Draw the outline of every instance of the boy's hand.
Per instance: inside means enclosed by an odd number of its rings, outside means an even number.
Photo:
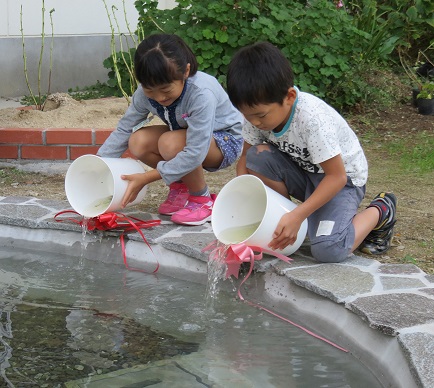
[[[144,178],[145,174],[143,173],[137,173],[139,174],[123,175],[122,174],[121,179],[128,181],[128,186],[124,195],[122,199],[122,208],[126,208],[127,204],[132,202],[136,199],[138,194],[142,188],[147,184]]]
[[[244,141],[242,154],[239,159],[236,166],[236,175],[238,176],[248,174],[248,171],[246,165],[246,155],[247,151],[251,146],[251,145]]]
[[[285,248],[289,245],[293,245],[296,241],[298,232],[304,219],[300,219],[293,211],[283,215],[280,220],[273,234],[273,239],[268,246],[273,250],[281,250]]]

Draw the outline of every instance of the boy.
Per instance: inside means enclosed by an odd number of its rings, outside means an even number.
[[[290,64],[278,48],[267,42],[261,42],[243,48],[236,53],[229,66],[227,78],[227,89],[231,101],[243,114],[248,122],[243,130],[244,144],[243,153],[237,165],[237,175],[252,174],[258,177],[268,186],[287,198],[291,196],[302,202],[297,208],[283,216],[280,220],[269,245],[270,249],[281,249],[295,242],[299,228],[304,219],[308,218],[308,233],[313,257],[322,262],[341,262],[358,247],[363,252],[369,254],[381,254],[389,250],[396,218],[396,197],[391,193],[380,193],[367,208],[357,214],[357,210],[364,196],[368,172],[367,161],[357,137],[344,119],[331,107],[315,96],[299,91],[294,85],[294,77]]]

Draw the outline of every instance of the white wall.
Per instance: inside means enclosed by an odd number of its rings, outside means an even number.
[[[49,12],[52,9],[56,10],[52,13],[55,35],[77,35],[100,34],[110,34],[110,28],[107,13],[103,0],[45,0],[45,34],[51,34],[51,30]],[[42,0],[0,0],[0,37],[8,37],[21,36],[20,15],[22,6],[22,17],[24,34],[30,36],[40,36],[42,29]],[[126,23],[123,10],[125,4],[126,15],[132,30],[136,27],[138,17],[138,13],[134,6],[134,0],[125,0],[124,4],[121,0],[106,0],[106,4],[110,13],[112,10],[112,5],[116,6],[118,10],[115,12],[121,28],[122,32],[127,32]],[[175,0],[159,0],[159,9],[172,8],[175,4]]]
[[[52,15],[55,35],[84,35],[91,34],[110,33],[110,29],[107,14],[102,0],[45,0],[45,34],[51,34],[49,11],[54,8]],[[0,35],[12,37],[17,36],[21,36],[20,27],[20,14],[22,5],[22,17],[24,34],[27,36],[40,36],[42,29],[41,23],[42,15],[42,0],[0,0],[0,9],[3,11],[6,7],[6,23],[0,25]],[[134,6],[134,2],[130,0],[126,0],[125,5],[129,22],[134,30],[138,15]],[[123,32],[127,32],[126,31],[121,1],[107,0],[106,2],[110,11],[113,4],[120,10],[116,12]],[[5,17],[1,11],[3,19]]]
[[[55,10],[52,14],[54,35],[52,87],[51,91],[66,91],[70,88],[89,86],[99,81],[106,82],[108,70],[103,67],[102,61],[110,55],[110,43],[111,31],[108,17],[103,0],[45,0],[45,48],[43,72],[42,78],[45,83],[44,74],[48,73],[49,64],[48,59],[51,40],[51,27],[49,13],[51,9]],[[36,88],[37,82],[37,68],[41,43],[42,21],[42,0],[0,0],[0,53],[4,53],[0,57],[0,97],[14,97],[29,94],[24,78],[20,14],[22,4],[22,20],[28,66],[29,77],[32,89]],[[116,15],[122,33],[128,33],[127,22],[133,32],[137,25],[138,13],[134,6],[134,0],[125,0],[125,6],[127,21],[125,20],[122,0],[105,0],[110,13],[114,4],[117,8]],[[172,8],[175,4],[175,0],[159,0],[160,9]]]

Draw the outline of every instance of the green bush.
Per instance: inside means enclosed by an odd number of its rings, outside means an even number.
[[[181,0],[173,10],[158,10],[156,0],[139,0],[134,3],[140,14],[139,25],[148,34],[159,32],[175,33],[179,35],[190,45],[197,56],[202,70],[217,77],[223,85],[228,64],[235,51],[241,47],[262,40],[268,41],[279,47],[292,63],[296,79],[296,83],[302,90],[310,92],[326,100],[339,109],[359,103],[366,94],[367,85],[360,71],[366,63],[383,59],[393,50],[395,39],[391,41],[388,32],[383,32],[376,45],[372,43],[377,30],[368,32],[357,28],[354,24],[352,15],[343,8],[337,8],[333,2],[324,0],[313,0],[307,5],[303,2],[278,0],[257,2],[252,0],[230,1],[191,1]]]
[[[353,16],[355,25],[362,30],[368,31],[374,26],[383,28],[384,26],[390,36],[394,36],[397,40],[396,44],[407,48],[415,54],[419,51],[424,49],[434,42],[434,2],[431,0],[384,0],[380,1],[372,0],[355,0],[346,2],[346,8],[349,14]]]
[[[131,58],[134,58],[135,48],[134,48],[130,48],[128,52],[121,51],[117,53],[115,57],[113,55],[107,58],[103,62],[103,66],[108,69],[109,69],[107,85],[111,89],[114,96],[120,97],[124,96],[122,90],[130,92],[132,85],[136,85],[135,80],[131,76],[130,72],[127,66],[127,64],[131,62]],[[122,91],[119,85],[114,64],[115,59],[116,60],[117,68],[120,74],[120,79]]]
[[[231,1],[199,0],[192,2],[188,0],[179,0],[175,8],[170,10],[159,10],[157,0],[137,0],[134,4],[139,13],[138,29],[148,35],[159,32],[174,33],[182,37],[190,46],[196,54],[201,70],[215,76],[224,86],[227,67],[234,53],[241,47],[259,41],[268,41],[279,47],[292,64],[297,86],[324,99],[340,110],[368,101],[376,91],[366,80],[366,72],[377,63],[387,63],[396,45],[406,41],[406,33],[416,38],[416,21],[409,27],[404,23],[412,18],[413,7],[402,0],[389,0],[379,5],[375,0],[352,1],[340,9],[330,0],[312,0],[308,2],[292,0],[247,0]],[[425,15],[424,24],[428,19],[428,0],[416,0],[419,6],[417,15]],[[108,58],[104,64],[111,69],[109,84],[115,88],[117,81],[114,76],[112,58]],[[122,70],[122,63],[117,63],[122,75],[122,82],[131,82],[129,74]],[[405,9],[407,13],[401,16],[399,11]],[[392,9],[399,2],[399,10]]]

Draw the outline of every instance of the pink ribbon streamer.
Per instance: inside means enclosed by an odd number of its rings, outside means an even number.
[[[255,260],[261,260],[263,257],[263,253],[267,253],[276,257],[288,263],[292,262],[292,259],[279,253],[256,246],[248,246],[243,243],[227,245],[219,245],[217,241],[213,241],[201,251],[210,251],[210,259],[217,259],[224,256],[227,269],[226,274],[226,278],[232,275],[238,279],[239,273],[239,268],[243,262],[251,262],[251,269]],[[259,252],[256,255],[255,252]],[[248,278],[247,277],[243,282]]]
[[[248,246],[243,243],[227,245],[219,245],[219,241],[213,241],[204,248],[202,250],[203,252],[210,251],[210,260],[216,260],[223,257],[227,267],[225,275],[226,280],[229,276],[233,276],[238,279],[240,266],[244,262],[250,262],[250,267],[247,274],[238,287],[237,294],[240,299],[250,305],[266,312],[302,330],[311,336],[321,340],[344,352],[349,352],[346,349],[325,338],[318,335],[302,326],[297,324],[286,318],[260,305],[249,301],[244,298],[241,293],[241,286],[247,281],[253,270],[255,260],[261,260],[263,257],[263,253],[267,253],[280,259],[287,263],[291,263],[292,259],[276,252],[256,246]]]

